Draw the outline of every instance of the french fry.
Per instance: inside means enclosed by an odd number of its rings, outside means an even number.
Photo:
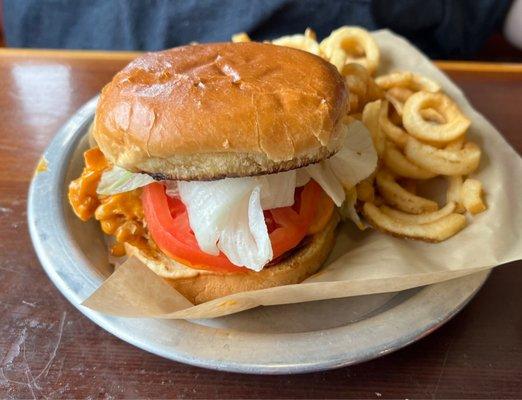
[[[407,132],[399,126],[394,124],[388,117],[389,107],[389,102],[383,100],[379,116],[379,121],[381,129],[385,133],[386,137],[396,144],[401,150],[406,144],[407,140],[409,136]]]
[[[462,191],[463,180],[462,176],[459,175],[455,176],[450,176],[446,177],[448,185],[446,196],[447,204],[452,202],[456,204],[455,212],[464,213],[465,209],[462,203],[461,197]]]
[[[418,214],[413,214],[405,213],[401,211],[393,209],[385,205],[380,207],[380,211],[384,214],[394,219],[405,223],[412,224],[426,224],[431,223],[440,219],[454,212],[456,207],[454,202],[450,202],[440,209],[436,211],[428,213]]]
[[[381,90],[375,83],[366,68],[359,64],[355,63],[347,63],[342,68],[341,73],[345,79],[345,83],[348,90],[349,102],[351,106],[350,112],[360,112],[366,104],[383,98],[384,94]]]
[[[357,199],[364,202],[373,202],[375,198],[375,191],[373,185],[374,177],[370,177],[363,180],[356,185]]]
[[[460,150],[449,150],[439,149],[429,145],[420,142],[412,137],[408,137],[404,150],[406,157],[412,162],[428,171],[442,175],[467,175],[474,171],[479,165],[481,154],[480,148],[475,144],[471,142],[466,143],[464,147]]]
[[[376,195],[374,199],[373,204],[375,204],[377,206],[381,206],[385,204],[385,202],[383,198],[377,195]]]
[[[308,52],[316,55],[320,55],[319,45],[316,40],[305,34],[295,34],[281,37],[272,41],[272,44],[294,48]]]
[[[470,121],[462,113],[454,102],[448,97],[441,93],[433,93],[421,91],[414,94],[407,99],[404,105],[403,112],[403,123],[408,133],[421,140],[441,142],[447,142],[456,139],[465,133],[470,125]],[[434,124],[424,119],[421,113],[421,109],[427,109],[432,107],[445,118],[445,124]]]
[[[384,93],[376,84],[374,80],[370,75],[367,84],[366,101],[370,102],[373,101],[384,98]]]
[[[417,194],[417,181],[413,179],[409,179],[407,178],[405,179],[401,179],[400,182],[400,187],[401,185],[404,189],[413,194]]]
[[[486,210],[487,208],[482,198],[482,193],[483,191],[482,184],[479,180],[467,178],[463,183],[462,188],[461,194],[462,202],[467,211],[473,214],[477,214],[482,212]]]
[[[305,29],[304,36],[306,37],[315,40],[313,41],[317,41],[317,37],[316,32],[312,29],[308,27]]]
[[[344,53],[345,62],[355,62],[362,65],[372,74],[375,72],[379,64],[380,56],[380,51],[375,41],[369,32],[359,27],[352,27],[344,26],[332,32],[332,33],[320,43],[321,52],[325,55],[328,60],[337,66],[337,63],[332,62],[334,56],[338,58],[340,56],[335,56],[335,52],[339,50]]]
[[[339,72],[341,73],[343,68],[346,63],[347,57],[346,53],[341,49],[339,48],[335,48],[337,49],[333,49],[331,55],[327,60],[336,67]],[[321,49],[320,47],[320,51],[322,51]]]
[[[461,214],[450,214],[432,222],[424,224],[414,224],[406,223],[390,217],[382,212],[378,207],[371,203],[366,202],[363,207],[363,213],[369,223],[379,230],[397,237],[406,238],[431,242],[439,242],[447,239],[455,234],[465,227],[466,223],[466,218]]]
[[[401,101],[397,98],[393,96],[388,93],[385,94],[385,99],[392,105],[395,111],[401,119],[402,121],[403,110],[404,106],[404,102]]]
[[[376,178],[377,186],[380,193],[386,202],[398,209],[413,214],[421,214],[427,212],[436,211],[438,207],[437,203],[428,199],[412,194],[399,185],[391,174],[387,170],[382,170],[377,173]]]
[[[466,137],[464,134],[463,136],[456,139],[452,141],[448,142],[444,148],[445,150],[456,151],[461,150],[464,145],[466,141]]]
[[[436,174],[422,168],[413,163],[407,159],[393,143],[388,142],[383,156],[383,162],[392,172],[399,176],[408,178],[419,179],[429,179],[435,177]]]
[[[244,32],[239,32],[241,33],[234,34],[231,39],[231,41],[235,43],[244,42],[250,42],[251,40],[248,34]]]
[[[446,123],[444,116],[432,108],[428,108],[420,110],[420,113],[423,119],[429,122],[435,123],[438,124],[442,124]],[[455,139],[458,140],[460,139]]]
[[[379,119],[381,104],[382,100],[376,100],[376,101],[368,103],[365,105],[362,115],[362,121],[368,129],[372,137],[373,142],[377,153],[380,158],[385,151],[386,143],[384,133],[380,126]]]
[[[407,88],[414,92],[419,91],[436,92],[440,91],[440,86],[434,81],[426,77],[407,71],[399,71],[377,77],[375,82],[384,90],[388,90],[395,87]]]
[[[403,113],[404,103],[414,92],[409,89],[402,87],[391,87],[385,94],[385,98],[392,104],[398,115],[402,117]]]

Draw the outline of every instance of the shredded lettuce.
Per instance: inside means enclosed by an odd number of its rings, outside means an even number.
[[[129,191],[145,186],[155,181],[152,177],[146,174],[140,173],[133,173],[117,166],[114,166],[113,168],[103,173],[97,188],[97,193],[101,195],[112,195]]]

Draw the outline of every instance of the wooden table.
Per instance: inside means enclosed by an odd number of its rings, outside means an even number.
[[[371,398],[514,398],[522,395],[522,261],[497,269],[474,300],[453,320],[423,340],[391,355],[359,365],[326,372],[293,376],[251,376],[216,372],[175,363],[147,353],[121,341],[99,328],[73,308],[52,285],[43,271],[32,248],[26,224],[26,192],[37,160],[57,130],[76,109],[93,96],[134,54],[128,53],[47,52],[3,49],[0,55],[0,398],[49,398],[180,397],[263,398],[344,397]],[[498,67],[494,65],[440,63],[441,67],[462,87],[476,108],[488,117],[520,153],[522,147],[521,123],[522,83],[522,65]]]

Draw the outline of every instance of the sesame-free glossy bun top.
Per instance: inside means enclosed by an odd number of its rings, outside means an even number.
[[[338,150],[344,135],[344,127],[340,120],[344,114],[347,94],[343,80],[333,65],[318,57],[300,50],[274,45],[251,42],[247,43],[222,43],[185,46],[140,56],[115,75],[113,79],[102,91],[97,108],[93,130],[94,138],[109,161],[128,170],[145,172],[164,179],[203,180],[271,173],[297,168],[327,158]]]

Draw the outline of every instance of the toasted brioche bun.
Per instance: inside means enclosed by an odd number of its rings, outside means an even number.
[[[92,135],[110,162],[131,171],[148,173],[160,179],[187,180],[204,180],[272,173],[296,168],[325,159],[335,153],[340,147],[345,131],[341,119],[344,113],[347,94],[343,80],[334,66],[319,57],[300,50],[268,44],[252,43],[221,43],[186,46],[155,53],[149,53],[137,58],[116,75],[102,91],[97,108]]]
[[[193,304],[198,304],[239,292],[262,289],[279,286],[299,283],[316,272],[324,262],[333,248],[335,241],[335,228],[339,221],[339,215],[335,211],[323,230],[312,236],[305,245],[279,263],[265,268],[259,272],[250,271],[243,273],[220,274],[188,268],[170,259],[162,253],[156,254],[152,257],[132,246],[126,245],[127,253],[138,258],[152,270],[162,277]]]

